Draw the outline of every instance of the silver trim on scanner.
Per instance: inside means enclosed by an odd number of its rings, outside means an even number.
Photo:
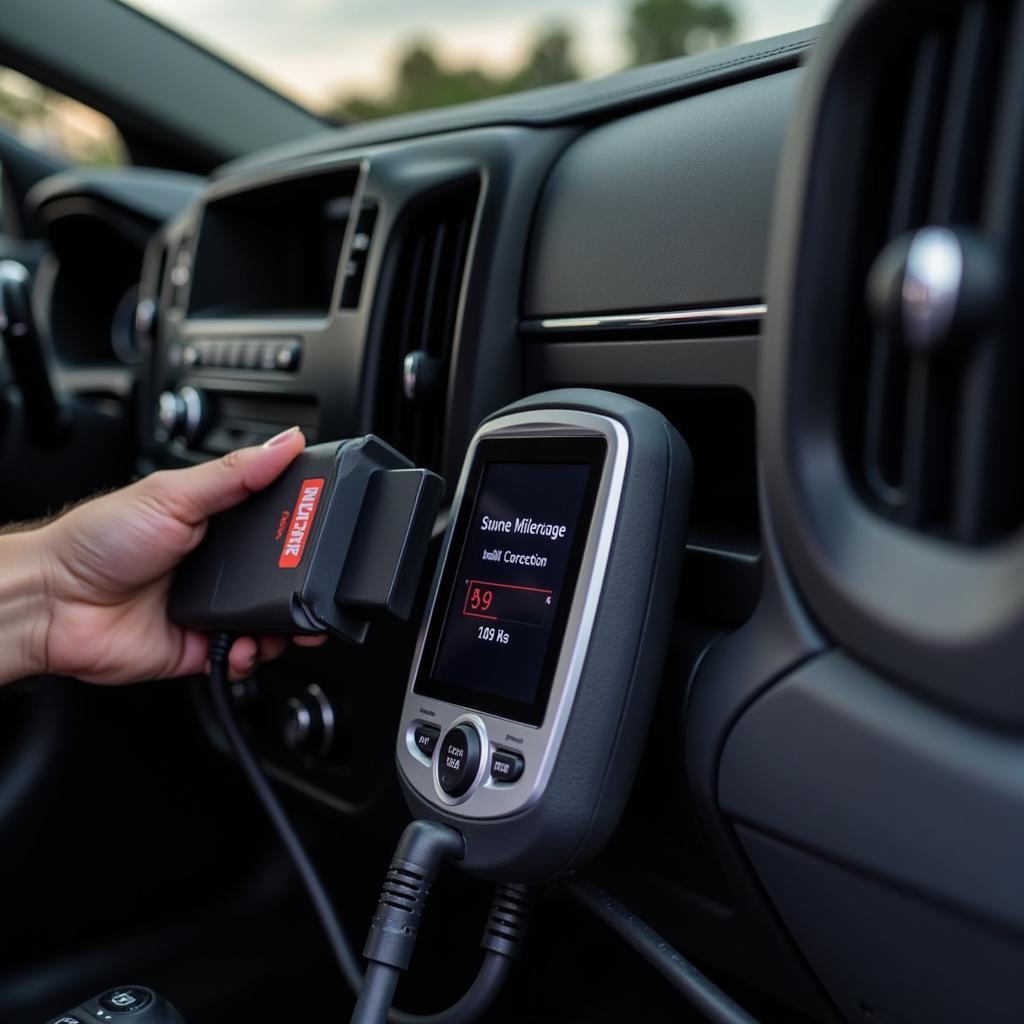
[[[636,312],[602,315],[532,319],[521,322],[521,330],[528,333],[559,332],[595,332],[613,330],[652,329],[676,326],[710,325],[733,322],[762,320],[767,314],[767,304],[747,304],[721,307],[651,312]]]
[[[605,577],[610,550],[616,527],[629,452],[629,439],[623,425],[608,417],[586,412],[552,409],[510,414],[483,425],[474,436],[464,462],[431,595],[429,613],[421,627],[403,709],[396,749],[399,772],[420,797],[454,815],[479,819],[509,816],[530,806],[540,798],[551,776],[581,677]],[[597,490],[592,518],[542,725],[532,726],[413,692],[425,642],[434,615],[444,616],[446,608],[437,606],[439,585],[477,448],[483,439],[588,436],[604,436],[608,449]],[[443,795],[436,784],[438,759],[446,731],[458,722],[476,719],[481,728],[482,764],[472,789],[456,802]],[[495,749],[513,750],[524,757],[524,774],[514,783],[498,783],[489,778],[490,759]],[[418,750],[412,737],[416,724],[430,724],[440,728],[440,735],[431,759]]]

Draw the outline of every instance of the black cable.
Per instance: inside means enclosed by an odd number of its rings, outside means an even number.
[[[490,1008],[498,991],[502,988],[511,970],[513,960],[506,956],[488,951],[476,978],[465,994],[449,1008],[439,1012],[415,1017],[416,1024],[473,1024]],[[386,1014],[401,972],[396,968],[373,961],[368,968],[350,1024],[367,1024],[372,1021],[383,1021],[381,1006]],[[386,1019],[393,1021],[396,1012],[393,1007]],[[408,1018],[412,1016],[396,1011],[403,1017]]]
[[[357,992],[362,982],[362,968],[341,927],[328,895],[300,840],[239,729],[230,706],[227,657],[233,639],[230,634],[217,633],[210,637],[208,652],[210,667],[210,687],[212,702],[220,724],[244,774],[288,853],[312,902],[333,954],[351,988]]]
[[[293,862],[310,897],[332,951],[350,988],[359,994],[353,1022],[387,1021],[391,1024],[470,1024],[488,1009],[504,983],[521,948],[532,903],[526,887],[510,884],[497,887],[482,943],[486,951],[482,965],[470,988],[455,1004],[437,1013],[420,1015],[388,1008],[415,938],[416,928],[403,938],[406,923],[400,920],[392,927],[381,915],[395,917],[393,904],[408,893],[408,884],[400,878],[410,855],[420,863],[425,849],[439,861],[453,854],[454,844],[437,841],[444,827],[416,821],[405,832],[394,857],[364,953],[372,959],[365,976],[334,911],[332,903],[314,867],[236,723],[229,701],[227,659],[232,640],[230,634],[216,633],[209,641],[211,697],[219,722],[244,773]],[[648,925],[596,885],[573,878],[562,885],[578,901],[611,928],[715,1024],[758,1024],[753,1018]],[[416,896],[416,921],[426,901],[432,874],[421,895]],[[405,963],[386,963],[388,956]]]
[[[405,1019],[416,1024],[473,1024],[488,1010],[507,979],[514,961],[507,956],[488,951],[475,979],[464,995],[448,1008],[437,1013],[412,1018],[409,1014],[401,1014]],[[395,1010],[388,1017],[389,1022],[396,1024]]]
[[[351,1024],[385,1024],[400,974],[409,965],[418,936],[419,924],[437,874],[446,860],[462,860],[465,852],[465,841],[461,834],[449,826],[428,820],[415,820],[405,828],[391,860],[363,951],[368,966]]]
[[[399,968],[376,961],[371,961],[368,965],[352,1016],[350,1024],[380,1024],[387,1020],[401,972]]]
[[[579,879],[569,879],[562,885],[578,902],[597,916],[670,982],[687,1000],[715,1024],[757,1024],[756,1019],[750,1015],[646,923],[636,917],[625,907],[596,885]]]
[[[212,703],[220,725],[243,772],[291,859],[310,898],[334,956],[348,985],[354,993],[361,993],[364,980],[362,966],[339,922],[328,894],[301,842],[238,726],[229,700],[228,655],[233,638],[229,633],[215,633],[209,640],[210,686]],[[450,1007],[436,1013],[419,1015],[392,1008],[387,1015],[388,1024],[471,1024],[489,1008],[505,981],[520,950],[530,909],[529,896],[521,886],[507,885],[497,887],[482,944],[486,951],[480,970],[467,992]]]

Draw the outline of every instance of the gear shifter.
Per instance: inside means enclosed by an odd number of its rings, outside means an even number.
[[[169,1002],[150,989],[139,985],[127,985],[110,989],[65,1013],[50,1019],[49,1024],[131,1024],[185,1024],[184,1019]]]

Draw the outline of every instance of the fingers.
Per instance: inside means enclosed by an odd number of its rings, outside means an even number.
[[[306,647],[318,647],[325,643],[327,639],[326,635],[319,635],[315,636],[297,636],[293,637],[293,641],[296,645]]]
[[[233,642],[228,654],[228,675],[231,682],[247,678],[262,664],[276,659],[284,653],[289,644],[289,638],[278,636],[262,636],[258,638],[240,637]],[[184,634],[182,654],[177,666],[170,674],[174,676],[189,675],[202,671],[209,674],[209,663],[206,651],[208,639],[204,634],[190,631]],[[298,644],[308,647],[319,646],[326,641],[326,636],[305,636],[291,638]]]
[[[259,638],[258,642],[259,652],[259,660],[261,663],[271,661],[279,657],[287,649],[288,641],[286,637],[269,636]]]
[[[229,677],[232,681],[247,678],[256,668],[259,652],[257,641],[250,637],[241,637],[232,644],[228,655]]]
[[[276,479],[304,448],[305,439],[298,427],[293,427],[273,438],[262,446],[237,449],[220,458],[189,468],[155,474],[147,480],[153,486],[159,488],[160,499],[189,523],[198,523],[213,515],[237,504],[253,493],[263,489]]]
[[[274,660],[282,655],[287,648],[289,641],[287,637],[271,636],[264,636],[255,639],[251,637],[241,637],[234,642],[229,652],[229,677],[232,681],[246,678],[252,674],[259,665]],[[313,647],[319,646],[326,641],[326,636],[293,637],[294,642],[302,646]]]

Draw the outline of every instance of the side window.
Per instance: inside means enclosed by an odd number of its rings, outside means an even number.
[[[119,165],[127,162],[127,151],[122,138],[112,121],[104,115],[11,69],[0,66],[0,129],[7,131],[28,147],[71,163],[90,165]]]

